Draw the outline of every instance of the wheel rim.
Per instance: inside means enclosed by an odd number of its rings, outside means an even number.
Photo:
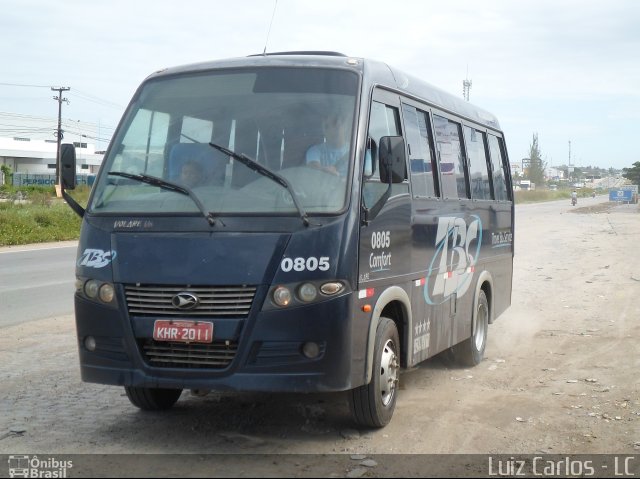
[[[384,406],[388,406],[391,402],[394,396],[398,382],[399,366],[397,356],[395,352],[395,347],[393,342],[390,338],[386,342],[382,350],[380,369],[380,374],[379,391],[382,403]]]
[[[488,321],[488,311],[485,305],[481,303],[478,306],[476,322],[475,346],[477,351],[481,351],[483,347],[485,341],[487,329]]]

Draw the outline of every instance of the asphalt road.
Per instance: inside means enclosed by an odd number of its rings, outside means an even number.
[[[77,242],[65,242],[57,244],[23,246],[8,248],[0,248],[0,328],[24,322],[73,313],[73,300],[75,276],[75,262]]]

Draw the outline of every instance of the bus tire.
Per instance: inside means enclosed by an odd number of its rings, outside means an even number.
[[[389,423],[394,411],[397,397],[400,363],[400,345],[398,332],[394,321],[388,318],[382,317],[377,327],[374,349],[373,375],[370,383],[351,390],[349,394],[349,401],[352,417],[358,425],[377,428],[383,427]]]
[[[479,290],[478,300],[476,310],[476,325],[475,330],[470,338],[452,347],[453,356],[459,365],[471,367],[478,365],[482,361],[487,341],[489,314],[489,307],[485,292],[483,290]]]
[[[182,393],[182,389],[144,388],[146,387],[129,387],[125,386],[126,395],[133,405],[143,410],[150,411],[156,411],[170,409],[177,401]]]

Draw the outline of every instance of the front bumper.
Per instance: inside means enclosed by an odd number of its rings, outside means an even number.
[[[89,301],[77,295],[75,299],[76,321],[82,381],[97,383],[138,387],[200,389],[226,391],[305,392],[344,391],[361,385],[364,366],[365,335],[354,337],[351,316],[352,293],[319,303],[286,310],[252,312],[247,319],[214,319],[216,348],[228,348],[230,359],[224,366],[214,367],[186,365],[159,365],[150,360],[149,345],[152,340],[154,318],[131,317],[123,309],[113,309]],[[302,344],[314,341],[319,347],[320,355],[310,360],[302,352]],[[90,352],[85,346],[85,339],[88,335],[95,339],[96,349]],[[182,342],[178,347],[187,355],[185,346]]]

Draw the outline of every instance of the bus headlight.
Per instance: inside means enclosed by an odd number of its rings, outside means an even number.
[[[336,298],[348,292],[349,288],[348,284],[344,281],[336,280],[312,280],[307,281],[275,285],[271,287],[268,293],[267,298],[263,305],[263,310],[271,310],[284,307],[293,308],[312,304]]]
[[[108,283],[105,283],[100,287],[99,292],[99,297],[102,302],[106,303],[110,303],[113,301],[115,294],[114,286]]]
[[[95,280],[89,280],[85,283],[84,288],[84,292],[87,297],[91,299],[96,299],[98,295],[98,292],[100,284],[99,281]]]
[[[316,299],[317,295],[317,290],[316,286],[311,283],[303,283],[298,289],[298,297],[301,301],[306,302],[310,302]]]
[[[283,286],[278,286],[273,293],[273,300],[276,305],[284,307],[289,305],[291,301],[292,297],[291,296],[291,291],[287,287]]]
[[[105,282],[97,279],[89,279],[81,277],[76,277],[76,294],[86,299],[112,307],[117,307],[117,301],[115,285],[109,282]]]

